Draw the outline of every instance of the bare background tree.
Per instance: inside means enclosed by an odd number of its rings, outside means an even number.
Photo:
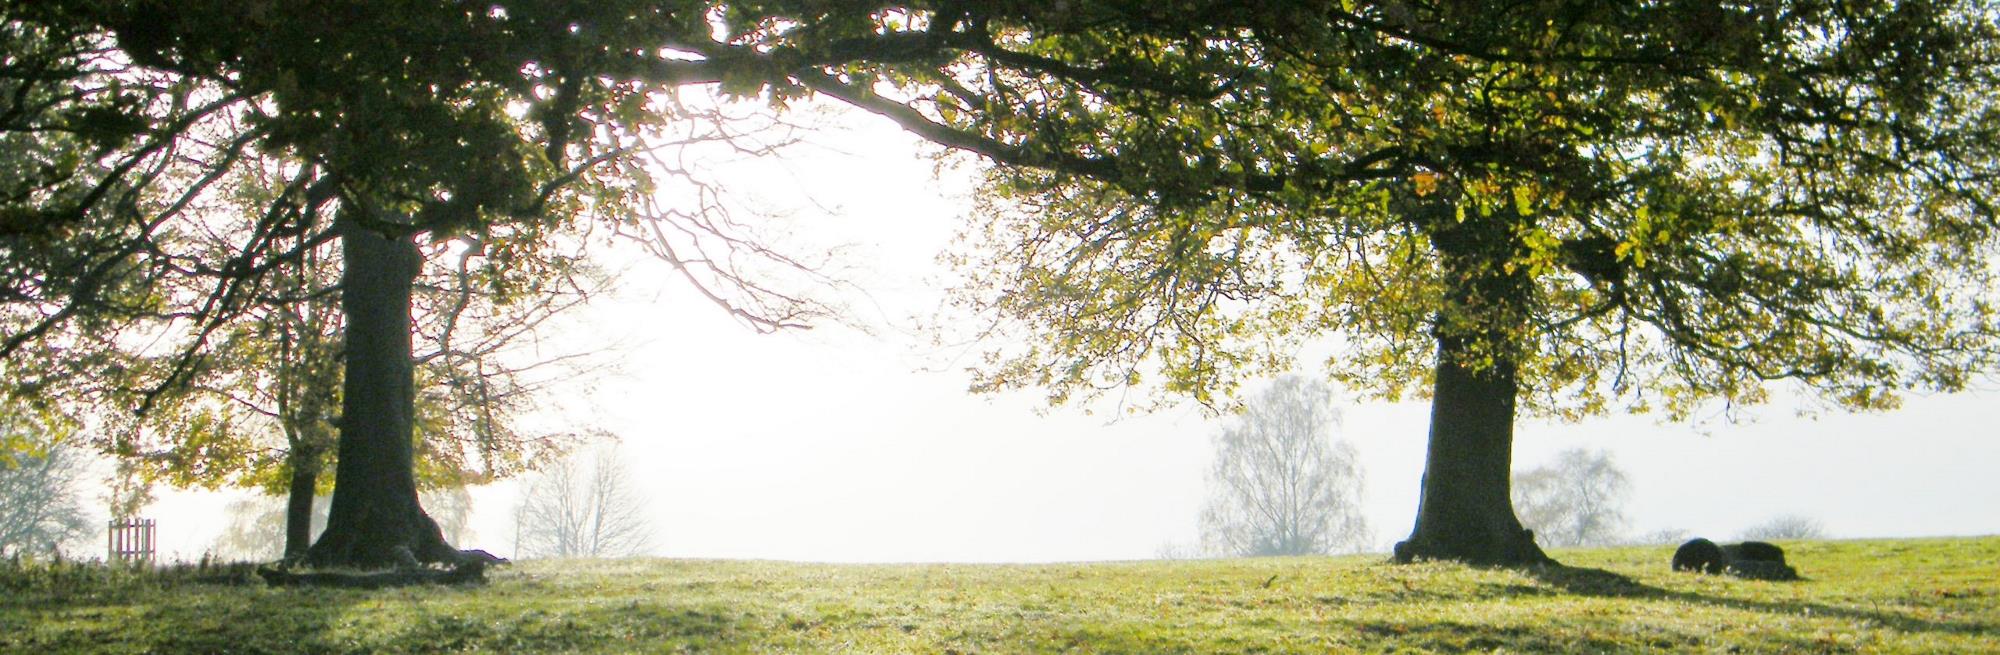
[[[1205,556],[1199,544],[1176,541],[1168,541],[1162,543],[1155,551],[1152,559],[1173,561],[1201,559]]]
[[[85,482],[90,462],[84,452],[41,433],[35,422],[10,412],[0,416],[0,431],[9,443],[21,444],[20,449],[8,449],[0,459],[0,557],[50,557],[90,535],[92,523],[86,514],[78,494]]]
[[[651,545],[652,529],[643,509],[643,498],[638,495],[614,446],[602,444],[574,454],[530,478],[517,511],[516,557],[622,557],[643,554]]]
[[[1803,515],[1790,514],[1778,516],[1744,530],[1740,535],[1743,540],[1812,540],[1825,539],[1827,535],[1823,525],[1819,520]]]
[[[1660,528],[1634,536],[1624,542],[1633,545],[1676,545],[1682,543],[1690,538],[1690,531],[1682,528]]]
[[[1364,479],[1353,448],[1332,435],[1340,419],[1326,384],[1294,374],[1280,377],[1246,403],[1240,421],[1217,435],[1209,501],[1201,516],[1202,545],[1207,553],[1220,556],[1271,556],[1357,552],[1370,545],[1371,535],[1359,508]]]
[[[1617,467],[1608,451],[1576,448],[1563,451],[1551,464],[1515,473],[1513,480],[1513,501],[1516,513],[1524,526],[1533,531],[1542,545],[1558,547],[1609,545],[1620,542],[1627,520],[1622,510],[1630,485],[1624,472]]]

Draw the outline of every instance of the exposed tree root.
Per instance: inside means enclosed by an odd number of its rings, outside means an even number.
[[[489,565],[507,563],[506,559],[495,556],[484,550],[462,550],[450,568],[433,568],[418,566],[408,566],[382,571],[322,571],[294,572],[281,567],[261,567],[256,572],[271,587],[292,586],[373,589],[419,585],[476,585],[485,583],[484,571]]]

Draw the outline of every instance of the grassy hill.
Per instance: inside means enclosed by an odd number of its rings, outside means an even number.
[[[1923,653],[2000,651],[2000,536],[1988,538],[1786,543],[1790,558],[1808,580],[1783,584],[1669,572],[1670,546],[1553,552],[1570,567],[1537,571],[1487,570],[1448,564],[1392,565],[1372,557],[1043,565],[824,565],[763,562],[659,560],[526,562],[494,571],[487,587],[376,590],[280,589],[199,581],[190,571],[139,576],[95,567],[16,567],[0,573],[0,653],[296,652],[323,653],[479,652],[1250,653],[1399,652],[1796,652]]]

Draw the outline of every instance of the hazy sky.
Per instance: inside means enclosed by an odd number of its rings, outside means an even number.
[[[854,313],[871,333],[838,327],[780,335],[757,335],[730,320],[656,265],[635,268],[616,295],[576,318],[591,336],[626,341],[622,374],[577,391],[570,420],[620,435],[619,447],[651,509],[660,556],[888,562],[1109,560],[1153,557],[1166,543],[1193,543],[1213,435],[1224,423],[1188,407],[1112,421],[1073,407],[1044,412],[1037,393],[977,396],[966,393],[962,351],[935,348],[910,319],[935,310],[945,270],[934,262],[971,210],[966,173],[935,174],[925,149],[881,121],[848,115],[840,129],[815,138],[824,145],[782,163],[739,164],[719,172],[728,186],[768,209],[787,210],[786,230],[803,244],[849,244],[843,257],[866,296]],[[2000,393],[1910,399],[1900,412],[1801,418],[1785,403],[1754,410],[1750,424],[1661,425],[1652,417],[1613,416],[1572,424],[1525,420],[1517,426],[1516,469],[1535,466],[1576,445],[1608,449],[1631,479],[1631,533],[1676,529],[1720,539],[1783,513],[1817,518],[1834,537],[2000,534],[2000,488],[1991,471],[2000,460]],[[1407,534],[1414,518],[1425,440],[1428,405],[1343,402],[1342,437],[1354,444],[1367,475],[1366,512],[1381,548]],[[167,493],[155,507],[168,557],[196,558],[222,527],[217,494]],[[462,545],[510,554],[515,483],[476,490],[475,538]]]

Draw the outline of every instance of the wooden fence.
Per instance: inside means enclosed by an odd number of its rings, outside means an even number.
[[[107,538],[109,562],[151,564],[154,560],[156,552],[155,540],[156,522],[151,519],[114,519],[109,523]]]

